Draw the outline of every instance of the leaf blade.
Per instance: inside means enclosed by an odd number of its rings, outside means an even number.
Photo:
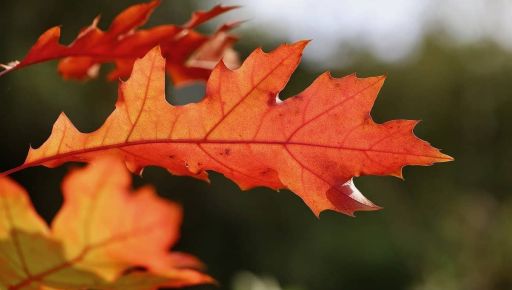
[[[120,94],[114,112],[96,132],[85,134],[79,132],[64,115],[58,119],[48,141],[39,148],[30,150],[24,167],[35,165],[55,166],[68,161],[88,161],[96,155],[121,155],[133,172],[138,172],[146,166],[153,165],[164,167],[174,174],[206,179],[208,170],[220,172],[245,189],[257,186],[265,186],[276,189],[289,188],[301,197],[317,216],[324,210],[330,209],[350,215],[356,210],[375,210],[380,208],[368,200],[353,186],[352,178],[362,175],[386,175],[401,176],[401,168],[407,165],[430,165],[436,162],[445,162],[453,159],[415,136],[412,131],[417,121],[396,120],[377,125],[371,118],[370,111],[384,81],[384,77],[359,78],[354,75],[336,79],[326,73],[320,76],[302,93],[281,102],[277,97],[297,66],[306,42],[284,45],[269,54],[256,49],[238,69],[233,71],[220,64],[214,70],[208,82],[206,98],[198,103],[175,107],[165,102],[163,72],[164,61],[157,48],[148,53],[145,58],[137,61],[131,78],[120,86]]]
[[[0,222],[0,285],[12,290],[40,289],[44,287],[60,289],[153,289],[166,286],[185,286],[214,282],[210,277],[198,271],[203,267],[200,261],[185,254],[169,252],[169,248],[176,242],[181,222],[181,209],[176,205],[156,196],[152,188],[146,187],[131,193],[130,186],[130,174],[119,160],[108,158],[95,161],[84,169],[76,170],[67,176],[63,184],[64,204],[49,229],[32,207],[27,194],[23,189],[5,177],[0,178],[0,199],[4,205],[2,214],[12,214],[12,219]],[[134,267],[143,267],[147,270],[127,271]]]
[[[99,17],[95,18],[90,26],[84,27],[71,44],[65,45],[60,43],[61,30],[59,26],[52,27],[43,33],[22,60],[11,66],[5,66],[4,71],[0,72],[0,76],[14,70],[50,60],[59,59],[58,71],[63,78],[83,80],[96,77],[100,66],[106,62],[113,62],[115,66],[114,70],[109,73],[108,79],[115,80],[129,76],[135,59],[142,56],[156,45],[161,45],[168,62],[169,73],[176,85],[182,85],[190,82],[206,80],[213,66],[226,54],[233,55],[232,43],[237,39],[227,33],[231,26],[224,26],[211,35],[204,35],[192,30],[197,26],[221,14],[236,8],[235,6],[222,6],[218,5],[207,11],[195,12],[188,24],[182,26],[174,25],[161,25],[146,29],[139,29],[149,18],[156,7],[160,4],[160,0],[152,0],[146,3],[132,5],[120,13],[112,22],[109,28],[105,31],[98,28]],[[199,52],[205,62],[192,62]],[[205,54],[200,51],[209,46],[215,53]],[[238,57],[233,57],[231,63],[235,68],[238,64]]]

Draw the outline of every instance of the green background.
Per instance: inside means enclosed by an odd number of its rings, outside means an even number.
[[[160,194],[184,204],[185,216],[181,239],[175,249],[195,254],[208,265],[208,272],[220,281],[220,289],[249,290],[275,290],[269,281],[262,289],[245,271],[278,280],[284,289],[319,290],[448,289],[512,289],[512,200],[509,195],[512,181],[512,81],[512,55],[491,42],[453,44],[438,35],[428,34],[418,46],[415,57],[402,62],[384,63],[362,49],[352,53],[350,66],[330,68],[334,76],[341,76],[354,72],[361,76],[388,75],[372,114],[377,122],[400,118],[423,120],[414,133],[456,158],[454,162],[427,167],[406,167],[404,173],[405,181],[390,177],[362,177],[355,180],[356,185],[371,200],[385,208],[381,211],[357,214],[357,219],[326,211],[318,220],[297,196],[286,190],[277,193],[264,188],[241,192],[234,183],[213,172],[211,185],[188,178],[172,176],[162,169],[149,167],[141,178],[134,178],[137,185],[154,184]],[[55,61],[22,69],[0,78],[0,170],[6,170],[22,163],[29,145],[38,146],[48,137],[53,123],[63,110],[81,131],[92,131],[100,126],[113,109],[117,91],[115,82],[110,83],[101,78],[87,82],[64,81],[57,75]],[[80,29],[102,12],[101,28],[106,28],[114,15],[136,1],[112,1],[21,0],[17,1],[0,1],[0,62],[20,59],[43,31],[52,26],[63,24],[63,43],[69,43]],[[55,169],[33,168],[12,175],[29,190],[36,208],[47,220],[51,219],[61,204],[60,181],[73,163]],[[197,2],[166,1],[156,11],[148,24],[185,23]],[[243,59],[259,45],[268,51],[282,42],[269,30],[239,32],[240,40],[236,47]],[[281,97],[291,96],[306,88],[321,72],[314,65],[300,66]],[[167,90],[170,102],[204,94],[204,86],[175,90],[169,82]],[[193,289],[216,289],[213,285]]]

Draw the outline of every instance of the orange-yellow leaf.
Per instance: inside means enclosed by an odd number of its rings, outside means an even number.
[[[352,178],[362,175],[388,175],[401,176],[401,168],[407,165],[424,165],[453,160],[411,133],[417,121],[396,120],[377,125],[370,117],[370,112],[378,92],[384,81],[383,77],[358,78],[354,75],[334,79],[327,73],[320,76],[303,92],[284,101],[279,100],[278,94],[284,87],[298,64],[306,42],[302,41],[291,45],[283,45],[268,54],[258,49],[250,55],[239,69],[232,71],[220,63],[213,71],[207,83],[206,97],[201,102],[182,106],[173,106],[167,103],[164,94],[164,76],[165,62],[158,48],[153,49],[143,59],[136,61],[133,73],[127,82],[121,83],[116,108],[101,128],[91,133],[80,133],[63,113],[56,122],[50,137],[39,149],[31,149],[24,165],[5,173],[10,173],[30,166],[43,165],[51,167],[70,161],[87,161],[99,155],[118,155],[124,159],[132,171],[139,171],[146,166],[153,165],[164,167],[174,174],[206,179],[208,169],[220,172],[245,189],[257,186],[265,186],[276,189],[287,188],[299,195],[316,215],[328,209],[351,215],[358,210],[374,210],[378,208],[361,194],[353,185]]]
[[[180,207],[157,196],[152,188],[147,187],[130,192],[130,175],[121,161],[110,158],[95,161],[85,169],[75,170],[66,177],[63,183],[64,203],[49,229],[37,214],[31,204],[25,191],[18,185],[6,177],[0,177],[0,265],[0,289],[18,290],[41,289],[153,289],[166,286],[182,286],[206,283],[212,283],[212,279],[196,270],[202,265],[197,259],[185,254],[168,252],[169,248],[177,241],[182,216]]]
[[[189,22],[182,26],[170,25],[161,25],[146,29],[139,29],[148,19],[153,11],[159,4],[160,0],[153,0],[147,3],[134,5],[121,12],[113,21],[107,31],[103,31],[97,27],[99,17],[95,18],[91,25],[84,28],[70,45],[66,46],[59,43],[60,35],[60,27],[53,27],[42,34],[22,61],[5,66],[5,70],[0,74],[34,64],[50,60],[61,59],[58,66],[58,71],[64,78],[77,79],[83,79],[95,77],[102,63],[113,62],[116,67],[107,77],[112,80],[130,76],[134,60],[143,56],[156,45],[160,45],[163,53],[167,60],[167,68],[176,85],[180,85],[191,81],[206,80],[215,64],[227,53],[233,67],[238,67],[238,58],[231,47],[236,38],[227,33],[235,25],[224,25],[212,35],[203,35],[193,29],[199,25],[236,7],[216,6],[208,11],[195,12]],[[199,53],[203,57],[201,62],[195,61]],[[207,54],[203,52],[207,48],[212,52]]]

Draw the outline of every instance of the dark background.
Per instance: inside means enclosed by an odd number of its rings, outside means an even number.
[[[154,184],[160,194],[184,204],[185,216],[181,240],[175,249],[195,254],[208,265],[208,272],[220,281],[220,289],[247,290],[278,290],[277,280],[284,290],[465,289],[512,289],[512,201],[510,194],[512,175],[512,82],[512,54],[491,40],[453,44],[445,35],[426,33],[414,52],[414,57],[392,62],[380,60],[363,47],[350,52],[350,63],[339,67],[323,63],[336,77],[356,72],[361,76],[388,74],[372,114],[377,122],[398,118],[423,120],[414,133],[456,158],[454,162],[427,167],[406,167],[404,181],[391,177],[360,177],[355,181],[360,190],[375,203],[384,207],[382,211],[357,214],[357,219],[326,211],[318,221],[298,197],[286,190],[277,193],[269,189],[258,189],[242,192],[229,180],[213,172],[211,185],[188,178],[172,176],[159,168],[146,168],[143,178],[135,177],[135,185]],[[29,145],[38,146],[48,137],[53,123],[63,110],[81,131],[92,131],[100,126],[113,109],[117,93],[116,83],[110,83],[101,78],[87,82],[64,81],[57,75],[55,61],[22,69],[0,78],[0,170],[6,170],[22,163]],[[136,1],[112,1],[21,0],[17,1],[0,1],[0,62],[22,58],[41,33],[49,27],[62,24],[64,44],[70,42],[82,26],[88,25],[95,15],[102,13],[101,27],[106,28],[115,14]],[[55,169],[31,168],[12,176],[30,191],[36,208],[47,220],[51,219],[61,204],[60,181],[72,164]],[[243,59],[259,45],[269,51],[283,41],[273,34],[272,27],[263,27],[259,30],[244,30],[238,33],[240,40],[236,47]],[[184,23],[199,2],[165,1],[148,24]],[[281,96],[286,97],[302,91],[321,71],[311,62],[300,67]],[[173,101],[203,94],[203,86],[175,90],[169,82],[167,89],[168,99]],[[213,285],[194,289],[216,289]],[[211,6],[201,2],[201,7]]]

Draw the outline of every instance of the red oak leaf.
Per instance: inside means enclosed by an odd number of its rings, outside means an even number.
[[[212,35],[203,35],[193,29],[199,25],[215,17],[236,7],[232,6],[225,7],[217,6],[208,11],[195,12],[189,22],[182,26],[170,25],[161,25],[146,29],[137,29],[146,22],[153,11],[159,4],[159,0],[153,0],[147,3],[134,5],[121,12],[113,21],[107,31],[103,31],[96,26],[100,17],[96,17],[91,25],[84,28],[70,45],[66,46],[59,43],[60,35],[60,27],[53,27],[42,34],[23,60],[4,66],[5,70],[0,73],[2,75],[10,71],[49,60],[61,59],[58,66],[58,71],[64,78],[77,79],[83,79],[95,77],[101,63],[112,62],[117,66],[107,77],[111,80],[128,77],[136,59],[143,56],[152,48],[158,45],[162,48],[162,52],[167,60],[167,69],[176,85],[199,80],[206,80],[215,64],[227,53],[231,67],[238,67],[238,57],[231,47],[236,38],[226,33],[236,25],[225,25]],[[207,48],[212,52],[207,54],[203,51]]]
[[[186,254],[167,251],[178,239],[182,215],[180,207],[157,196],[152,188],[146,187],[130,192],[130,174],[121,161],[110,158],[95,161],[84,169],[75,170],[65,178],[63,183],[64,203],[53,222],[51,228],[38,216],[30,202],[26,192],[22,188],[6,177],[0,177],[0,202],[2,218],[0,220],[0,289],[18,290],[45,289],[109,289],[138,290],[155,289],[159,287],[177,287],[214,282],[211,278],[196,270],[203,265],[195,258]]]
[[[32,166],[41,165],[52,167],[68,161],[87,161],[99,155],[120,155],[134,172],[151,165],[164,167],[174,174],[206,179],[208,170],[220,172],[235,182],[243,189],[265,186],[276,189],[287,188],[298,194],[316,215],[328,209],[352,215],[354,211],[379,209],[354,187],[351,178],[363,175],[386,175],[401,176],[401,169],[407,165],[430,165],[435,162],[443,162],[453,160],[415,136],[412,131],[418,121],[394,120],[379,125],[371,119],[370,112],[378,92],[384,81],[384,77],[357,78],[354,74],[339,79],[331,77],[329,73],[322,74],[303,92],[284,101],[279,100],[278,93],[283,89],[299,62],[306,42],[302,41],[291,45],[283,45],[268,54],[258,49],[250,55],[239,69],[232,71],[221,63],[214,69],[207,83],[206,96],[201,102],[182,106],[172,106],[166,102],[164,91],[165,61],[157,47],[140,60],[136,61],[132,75],[127,82],[121,83],[116,108],[101,128],[91,133],[80,133],[63,113],[56,122],[50,137],[40,148],[30,150],[25,164],[4,174]]]

